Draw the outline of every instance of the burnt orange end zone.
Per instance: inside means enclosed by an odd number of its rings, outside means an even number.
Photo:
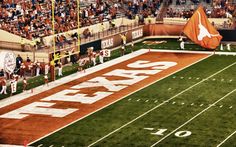
[[[114,70],[115,69],[130,69],[127,65],[134,62],[138,60],[145,60],[154,62],[163,61],[172,61],[177,63],[177,65],[164,70],[141,81],[125,88],[119,91],[92,104],[83,104],[74,102],[52,101],[48,101],[51,102],[56,103],[53,108],[63,109],[70,108],[80,109],[62,118],[47,116],[49,115],[38,115],[30,114],[26,117],[22,119],[10,119],[0,118],[0,144],[9,144],[22,145],[25,141],[32,142],[62,127],[91,113],[135,91],[168,75],[206,57],[210,55],[204,54],[178,53],[147,52],[147,53],[138,56],[133,58],[101,70],[81,78],[74,80],[62,85],[30,97],[26,99],[7,106],[0,109],[0,115],[4,114],[34,102],[42,102],[41,98],[42,99],[50,95],[52,95],[66,89],[70,89],[71,87],[88,80],[97,77]],[[99,90],[103,91],[107,91],[107,89],[103,87],[95,87],[80,90],[84,93],[89,95]],[[110,76],[107,80],[124,79],[120,77],[114,77]],[[152,69],[148,68],[144,70]]]

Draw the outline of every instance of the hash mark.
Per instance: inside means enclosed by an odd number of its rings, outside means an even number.
[[[155,129],[153,128],[143,128],[146,130],[150,130],[151,131]]]

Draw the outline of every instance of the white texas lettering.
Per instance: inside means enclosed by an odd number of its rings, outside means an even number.
[[[58,101],[73,102],[77,102],[85,104],[92,104],[112,94],[125,88],[129,85],[132,85],[145,79],[149,77],[149,75],[153,75],[158,73],[165,69],[169,68],[176,65],[176,62],[153,62],[141,60],[132,63],[126,66],[137,70],[133,70],[117,69],[102,75],[104,77],[97,77],[84,82],[65,90],[59,92],[42,99],[40,100],[47,101]],[[35,102],[25,106],[7,113],[0,116],[0,118],[5,118],[20,119],[25,117],[30,114],[34,114],[49,115],[53,117],[63,117],[72,113],[78,110],[72,108],[64,109],[48,108],[56,103],[40,102]],[[91,88],[94,87],[104,87],[109,91],[103,92],[105,91],[98,91],[91,94],[87,94],[81,93],[81,88]],[[120,77],[126,78],[121,80],[108,80],[107,78],[111,76]],[[151,68],[151,70],[144,70],[146,69],[140,70],[140,68]],[[136,69],[139,68],[139,70]]]
[[[131,68],[147,68],[152,67],[152,69],[162,70],[167,69],[173,66],[177,65],[177,63],[175,62],[164,61],[160,62],[152,62],[143,60],[139,60],[133,63],[128,64],[127,66]]]
[[[79,90],[75,90],[69,89],[71,90],[66,89],[68,90],[64,90],[54,94],[42,99],[42,100],[47,101],[58,101],[75,102],[79,102],[85,104],[91,104],[112,94],[114,94],[111,92],[95,92],[93,95],[95,96],[87,96],[87,94],[83,94],[79,93],[81,91]],[[69,94],[73,94],[75,95],[67,95]],[[76,92],[78,94],[75,94]]]
[[[104,74],[104,76],[113,76],[129,78],[130,79],[122,80],[118,80],[110,81],[114,84],[119,84],[132,85],[140,81],[145,79],[146,78],[150,76],[145,76],[148,75],[153,75],[161,71],[162,70],[129,70],[121,69],[117,69],[115,70],[114,70],[108,73]],[[138,75],[140,74],[146,74],[146,75]]]
[[[40,102],[35,102],[28,105],[24,106],[20,108],[4,114],[0,116],[0,118],[18,119],[21,119],[25,117],[29,116],[29,114],[34,114],[49,115],[53,117],[63,117],[74,112],[78,110],[79,109],[72,109],[70,108],[66,109],[62,109],[50,108],[50,106],[52,106],[56,103]]]
[[[87,81],[75,86],[71,87],[72,88],[79,89],[83,88],[98,87],[104,87],[108,89],[110,91],[119,91],[124,88],[128,86],[116,86],[115,84],[108,80],[104,77],[97,77],[92,79],[88,81]]]

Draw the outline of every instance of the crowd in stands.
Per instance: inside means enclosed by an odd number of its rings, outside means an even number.
[[[191,17],[198,4],[200,3],[205,7],[206,14],[211,18],[221,18],[236,17],[236,4],[230,3],[226,0],[214,0],[212,1],[208,0],[204,0],[204,2],[202,2],[198,0],[191,0],[191,2],[189,3],[185,1],[187,0],[176,0],[176,1],[175,5],[174,2],[170,7],[167,12],[167,17],[182,17],[187,19]]]
[[[52,5],[51,1],[47,0],[0,0],[0,29],[2,29],[12,33],[23,37],[31,40],[40,37],[48,36],[52,34]],[[102,22],[106,20],[115,19],[116,17],[118,6],[118,2],[113,5],[107,3],[109,2],[104,2],[100,0],[97,0],[97,2],[80,9],[80,27],[87,26],[100,22]],[[78,25],[77,20],[77,0],[56,0],[55,3],[55,33],[59,33],[68,31],[77,28]]]
[[[119,7],[119,3],[118,2],[113,4],[113,5],[111,4],[107,1],[98,0],[97,3],[92,3],[88,6],[83,9],[82,8],[81,15],[81,21],[80,19],[81,26],[88,26],[97,23],[101,23],[106,20],[109,20],[116,19],[117,15],[118,7]]]
[[[143,20],[148,17],[156,17],[159,13],[160,7],[163,0],[134,0],[132,1],[128,1],[127,4],[126,16],[130,19],[139,19],[139,20],[141,23],[145,21]],[[138,18],[135,18],[136,17]]]
[[[51,11],[52,7],[51,1],[39,0],[19,0],[15,1],[9,0],[3,0],[0,4],[1,5],[0,12],[0,19],[1,23],[0,28],[7,31],[21,36],[25,38],[30,39],[51,35],[52,31]],[[58,33],[68,31],[77,27],[76,17],[77,19],[76,10],[76,1],[65,0],[67,1],[59,0],[55,0],[55,32]]]
[[[0,0],[0,28],[7,31],[31,40],[47,36],[52,35],[52,2],[48,0]],[[107,0],[109,1],[101,0],[96,0],[96,2],[88,4],[80,8],[80,27],[88,26],[106,21],[110,21],[117,18],[118,13],[121,13],[125,15],[130,19],[138,19],[142,24],[145,18],[150,17],[156,17],[160,12],[160,7],[164,0]],[[185,0],[167,0],[174,6],[170,6],[167,12],[167,17],[177,17],[190,18],[199,3],[203,1],[211,7],[206,7],[206,12],[209,17],[220,18],[229,16],[236,17],[236,6],[226,0],[191,0],[191,4],[189,6],[189,1]],[[55,0],[55,34],[65,32],[76,29],[78,25],[77,20],[77,0]],[[74,34],[69,34],[62,36],[57,36],[56,41],[59,46],[62,42],[71,43],[70,40],[74,39],[78,39],[78,35]],[[92,36],[92,32],[87,29],[82,32],[82,36],[85,38]]]
[[[213,9],[211,13],[210,12],[208,13],[210,17],[218,18],[231,17],[236,17],[236,4],[234,3],[235,4],[227,2],[227,0],[213,0],[212,7]]]

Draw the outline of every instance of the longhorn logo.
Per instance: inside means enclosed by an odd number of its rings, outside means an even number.
[[[200,32],[198,36],[197,37],[199,41],[202,41],[205,36],[206,38],[206,36],[210,38],[216,36],[221,36],[218,34],[210,34],[208,30],[207,31],[206,27],[203,26],[201,22],[201,16],[198,10],[197,12],[199,16],[199,22],[198,26],[200,30]]]

